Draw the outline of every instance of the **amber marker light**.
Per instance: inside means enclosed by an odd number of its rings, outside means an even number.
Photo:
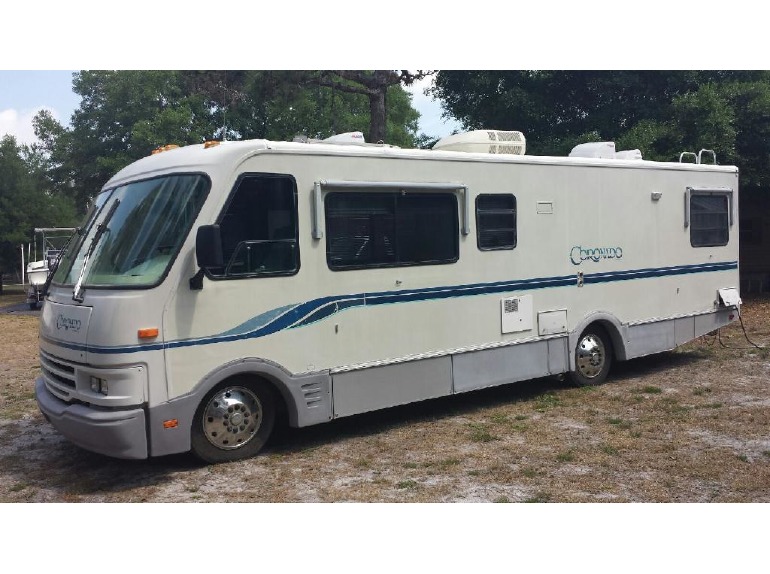
[[[159,333],[159,328],[146,328],[138,330],[138,339],[148,339],[157,337]]]
[[[163,420],[163,425],[164,429],[168,429],[175,428],[178,426],[178,419],[172,419],[164,421]]]
[[[174,149],[180,147],[176,144],[166,144],[168,145],[160,146],[151,151],[151,155],[153,155]]]
[[[215,140],[209,140],[204,143],[204,149],[206,149],[217,146],[221,143],[220,142]]]

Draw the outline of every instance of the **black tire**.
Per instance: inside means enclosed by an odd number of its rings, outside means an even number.
[[[613,359],[612,343],[605,330],[598,326],[590,326],[580,336],[576,345],[574,369],[567,374],[571,383],[577,386],[592,386],[599,385],[605,382],[609,373]]]
[[[39,304],[35,302],[33,303],[29,303],[29,309],[35,311],[33,310],[37,310],[38,305]]]
[[[262,449],[272,432],[275,422],[276,407],[274,393],[267,383],[260,381],[248,381],[233,379],[217,386],[208,393],[197,409],[193,420],[191,432],[191,450],[195,456],[208,463],[217,463],[234,461],[252,457]]]

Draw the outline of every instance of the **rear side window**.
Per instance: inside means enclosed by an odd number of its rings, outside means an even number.
[[[516,197],[512,194],[482,194],[476,197],[476,212],[477,242],[479,250],[509,250],[515,248],[517,239],[516,218]]]
[[[722,246],[727,244],[729,240],[730,210],[730,198],[728,194],[716,192],[692,192],[690,196],[690,238],[692,247],[701,247]]]
[[[327,247],[327,264],[333,270],[453,263],[458,260],[459,244],[457,199],[452,193],[364,192],[337,192],[328,194],[325,199]]]

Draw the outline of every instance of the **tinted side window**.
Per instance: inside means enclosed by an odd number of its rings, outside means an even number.
[[[516,219],[516,197],[511,194],[483,194],[476,197],[477,244],[480,250],[490,250],[513,249],[516,245],[517,238]]]
[[[231,199],[219,221],[222,239],[224,269],[210,270],[215,277],[238,277],[272,275],[287,275],[296,273],[299,268],[299,251],[298,247],[296,185],[290,176],[258,174],[241,177]]]
[[[727,245],[729,238],[729,200],[727,194],[703,194],[693,193],[690,198],[690,238],[692,247],[720,246]]]
[[[339,192],[327,194],[325,200],[327,246],[327,262],[331,269],[344,269],[448,263],[457,261],[459,249],[457,202],[455,195],[448,193]]]

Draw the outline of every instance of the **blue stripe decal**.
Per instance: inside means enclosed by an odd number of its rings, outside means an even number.
[[[46,337],[42,337],[47,341],[65,348],[99,354],[117,354],[205,345],[263,337],[286,329],[303,327],[323,320],[342,310],[358,307],[464,297],[576,285],[576,275],[563,276],[439,287],[400,291],[388,291],[318,298],[302,303],[289,305],[265,312],[229,330],[217,335],[159,343],[116,347],[91,346],[69,343]],[[734,270],[738,268],[738,261],[707,264],[689,265],[586,274],[583,281],[586,285],[648,278]]]

